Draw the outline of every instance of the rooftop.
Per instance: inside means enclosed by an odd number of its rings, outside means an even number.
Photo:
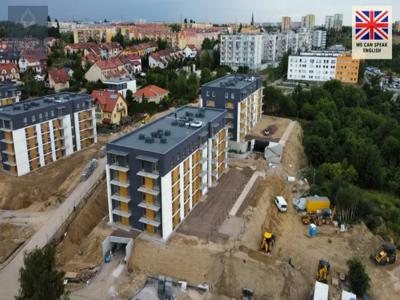
[[[152,99],[152,98],[161,96],[166,95],[170,92],[169,91],[155,85],[148,85],[136,91],[133,95],[136,97],[144,97],[148,99]]]
[[[185,140],[208,126],[208,122],[212,122],[225,113],[225,110],[210,108],[200,108],[189,106],[184,106],[165,116],[117,139],[111,142],[109,144],[162,154],[166,153]],[[188,121],[189,116],[192,120]]]
[[[259,78],[258,76],[252,76],[240,74],[241,75],[227,75],[202,85],[202,87],[211,87],[215,88],[217,87],[221,87],[229,89],[242,89],[246,88]]]
[[[0,108],[0,115],[17,116],[15,115],[23,114],[29,111],[29,112],[39,110],[48,107],[56,107],[61,105],[67,103],[78,100],[88,99],[92,103],[92,98],[90,95],[84,94],[69,93],[65,92],[66,93],[59,93],[52,95],[16,103],[12,105],[7,106]]]

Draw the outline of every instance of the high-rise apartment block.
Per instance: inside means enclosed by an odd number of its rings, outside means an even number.
[[[323,30],[314,30],[312,34],[312,45],[313,49],[324,49],[326,48],[327,32]]]
[[[302,26],[303,28],[312,29],[315,27],[315,15],[311,14],[307,15],[302,17]]]
[[[283,32],[290,31],[291,29],[291,17],[287,16],[283,16],[285,17],[282,17],[281,27],[281,31]]]
[[[329,30],[332,29],[333,29],[334,25],[334,16],[326,16],[325,19],[325,29]]]
[[[83,149],[98,141],[95,124],[95,114],[91,95],[67,93],[61,93],[54,95],[22,102],[0,108],[0,169],[10,174],[21,176],[71,154],[76,151]]]
[[[117,227],[138,229],[166,240],[195,207],[202,197],[207,194],[208,188],[216,184],[227,168],[227,129],[225,125],[226,110],[211,108],[200,108],[189,106],[185,106],[167,115],[107,144],[107,163],[106,168],[109,217],[109,221]]]
[[[343,14],[335,14],[334,17],[334,21],[333,28],[337,31],[341,31],[343,26]]]
[[[201,106],[224,109],[228,110],[227,119],[227,123],[229,138],[235,142],[243,141],[245,137],[257,123],[261,118],[263,111],[262,81],[260,77],[247,76],[243,75],[228,75],[205,84],[201,88],[201,97],[200,101]]]

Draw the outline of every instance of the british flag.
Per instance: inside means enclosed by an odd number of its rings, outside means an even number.
[[[386,10],[367,11],[363,10],[357,10],[355,13],[355,26],[356,40],[388,40],[389,26],[389,12]]]

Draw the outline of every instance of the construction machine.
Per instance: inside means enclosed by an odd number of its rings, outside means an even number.
[[[319,262],[318,267],[317,275],[316,277],[317,281],[324,283],[327,283],[330,270],[330,263],[327,261],[321,259]]]
[[[396,248],[393,244],[388,242],[388,243],[383,244],[377,253],[371,255],[371,259],[376,263],[380,265],[393,264],[396,262],[397,255],[396,252]]]
[[[262,238],[261,247],[260,245],[261,250],[266,252],[267,253],[271,253],[273,246],[275,242],[275,237],[272,232],[265,231]]]

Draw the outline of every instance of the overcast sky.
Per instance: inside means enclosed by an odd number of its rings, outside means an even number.
[[[50,15],[53,19],[66,20],[76,19],[90,21],[107,19],[112,20],[134,21],[140,19],[144,19],[148,22],[155,21],[177,22],[184,18],[193,19],[199,22],[203,21],[216,22],[250,22],[252,12],[254,12],[256,22],[279,22],[282,16],[291,16],[293,21],[299,21],[302,15],[316,14],[316,24],[323,24],[326,15],[330,15],[341,12],[344,16],[344,23],[349,26],[351,22],[351,5],[392,5],[393,16],[395,20],[400,19],[400,0],[370,0],[366,1],[358,0],[233,0],[29,0],[0,0],[0,20],[7,20],[7,6],[12,5],[48,5]]]

